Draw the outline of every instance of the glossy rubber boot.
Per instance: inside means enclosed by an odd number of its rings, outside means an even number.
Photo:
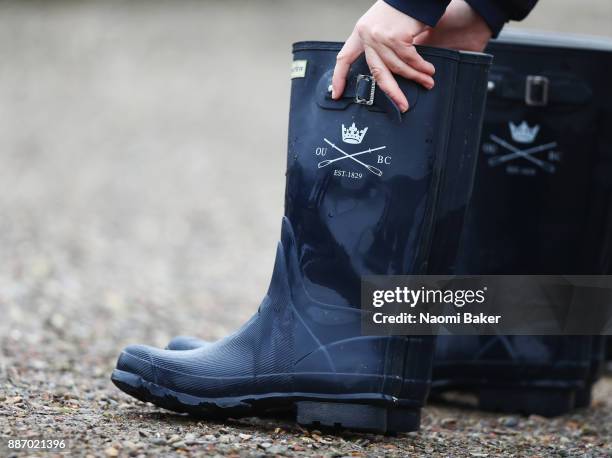
[[[575,407],[577,390],[586,389],[586,381],[591,367],[590,358],[592,353],[591,340],[580,336],[559,337],[555,336],[443,336],[437,340],[433,377],[432,395],[434,399],[442,398],[446,391],[467,391],[477,396],[479,408],[489,411],[496,411],[508,413],[533,414],[549,417],[565,414]]]
[[[612,210],[612,133],[604,127],[612,122],[612,91],[608,80],[612,62],[612,43],[533,34],[513,33],[492,41],[487,51],[496,56],[490,75],[489,92],[473,198],[467,215],[456,273],[468,274],[609,274],[612,269]],[[589,403],[591,388],[596,372],[597,347],[590,336],[563,337],[501,336],[490,337],[446,336],[438,339],[432,386],[436,396],[448,390],[467,390],[477,394],[482,409],[554,416]]]
[[[454,117],[459,115],[454,93],[482,102],[490,56],[470,55],[444,49],[418,48],[437,68],[436,88],[428,92],[411,82],[399,80],[411,103],[411,110],[403,115],[372,81],[363,58],[351,67],[344,99],[335,102],[330,96],[331,75],[341,43],[305,42],[294,45],[285,202],[285,214],[270,287],[256,314],[234,334],[199,348],[179,352],[138,345],[128,347],[121,353],[111,379],[120,389],[138,398],[175,411],[204,415],[255,415],[278,409],[294,409],[300,424],[381,432],[411,431],[418,428],[421,408],[429,390],[434,341],[432,337],[361,336],[360,276],[371,274],[398,274],[427,272],[434,236],[452,230],[440,204],[447,180],[472,182],[473,166],[448,171],[451,132],[478,131],[482,113],[470,113],[472,103],[465,106],[460,120],[471,119],[466,127],[455,128]],[[464,67],[480,85],[458,86]]]
[[[448,146],[449,152],[446,159],[445,168],[453,172],[444,174],[439,187],[436,230],[433,235],[428,263],[426,267],[427,273],[438,274],[451,274],[455,272],[456,257],[468,201],[472,192],[473,180],[465,179],[474,173],[481,135],[481,125],[473,121],[482,118],[484,113],[485,99],[479,95],[488,80],[488,72],[482,71],[482,67],[488,60],[480,53],[460,52],[458,56],[460,63],[457,70],[457,86],[467,89],[455,94],[453,123]],[[166,349],[179,351],[196,349],[207,345],[211,342],[192,336],[176,336],[167,344]],[[464,117],[465,113],[471,113],[471,117]]]

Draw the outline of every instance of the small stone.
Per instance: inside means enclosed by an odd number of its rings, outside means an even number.
[[[593,428],[587,425],[586,425],[581,428],[581,435],[586,436],[594,436],[598,434],[596,430]]]
[[[104,452],[105,452],[106,456],[112,457],[116,457],[119,455],[119,451],[115,448],[113,447],[109,447],[107,448],[106,448]]]
[[[240,439],[244,440],[248,440],[252,438],[252,435],[250,434],[240,433],[239,435]]]
[[[453,428],[456,426],[457,420],[454,418],[449,418],[444,418],[440,421],[440,425],[445,428]]]
[[[166,445],[167,443],[167,441],[163,438],[153,438],[151,442],[155,445]]]
[[[172,444],[179,441],[181,439],[180,436],[175,434],[176,435],[173,435],[167,440],[168,444]]]
[[[513,416],[508,416],[510,417],[504,417],[500,418],[499,423],[506,427],[515,427],[519,424],[519,420],[518,418]]]
[[[183,441],[179,441],[172,443],[172,447],[176,449],[182,449],[186,448],[186,443]]]
[[[125,448],[129,450],[132,450],[138,448],[138,446],[134,443],[130,441],[126,441],[122,443],[123,448]]]
[[[542,423],[544,423],[548,421],[548,419],[540,415],[535,414],[531,414],[528,418],[528,420],[535,422]]]
[[[197,439],[196,438],[195,434],[191,433],[189,433],[185,435],[184,440],[187,443],[193,442]]]
[[[224,434],[220,436],[219,436],[218,440],[222,443],[229,443],[233,442],[234,436],[228,434]]]
[[[266,450],[267,453],[277,455],[283,455],[287,450],[287,448],[283,446],[279,445],[273,445]]]
[[[258,446],[259,447],[265,450],[266,449],[270,448],[272,445],[272,443],[268,442],[262,442],[264,443],[259,443]]]

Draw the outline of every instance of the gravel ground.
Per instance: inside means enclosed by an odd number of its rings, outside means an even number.
[[[612,455],[612,378],[606,378],[597,385],[594,408],[556,419],[505,417],[452,406],[427,407],[421,433],[390,437],[305,431],[286,418],[245,419],[226,422],[199,421],[136,402],[113,387],[108,378],[120,348],[132,342],[163,346],[171,336],[184,332],[215,340],[233,329],[255,311],[270,274],[282,210],[289,78],[289,43],[303,38],[343,39],[364,3],[330,2],[243,2],[78,2],[74,1],[0,2],[0,338],[0,456],[8,455],[7,439],[63,439],[69,455],[280,455],[543,456]],[[544,3],[526,25],[612,35],[612,4],[607,0],[582,1],[579,13],[567,15],[569,0]]]

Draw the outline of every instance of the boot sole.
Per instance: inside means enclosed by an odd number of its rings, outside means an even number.
[[[575,391],[566,389],[536,388],[510,388],[506,389],[482,389],[479,393],[479,407],[484,410],[498,411],[509,413],[535,414],[546,417],[553,417],[563,415],[569,413],[575,407]]]
[[[388,434],[417,431],[420,426],[420,408],[398,406],[398,401],[385,399],[381,395],[371,394],[329,395],[314,393],[271,393],[260,395],[218,398],[203,398],[174,391],[146,380],[138,375],[116,369],[112,373],[111,379],[116,386],[126,393],[144,402],[149,402],[172,411],[210,418],[220,418],[262,415],[274,411],[295,409],[296,413],[296,420],[300,425],[327,428],[341,429]],[[393,402],[394,406],[383,405]]]
[[[475,394],[478,399],[478,408],[485,411],[530,415],[534,414],[546,417],[555,417],[569,413],[578,406],[576,398],[576,391],[571,389],[523,387],[493,387],[475,390],[464,390]],[[436,389],[432,391],[431,398],[435,400],[443,400],[442,393],[446,391],[455,391],[454,387],[445,389]]]

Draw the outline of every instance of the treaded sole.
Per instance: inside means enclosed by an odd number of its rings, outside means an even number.
[[[297,422],[301,425],[339,429],[348,429],[365,432],[386,433],[410,432],[418,430],[420,425],[420,408],[387,406],[382,399],[366,398],[362,395],[329,395],[302,393],[272,393],[267,395],[227,398],[200,398],[173,391],[143,379],[138,375],[115,369],[111,376],[112,382],[124,392],[144,402],[149,402],[172,411],[211,418],[218,418],[262,415],[271,411],[295,409]]]
[[[505,386],[481,384],[477,382],[469,383],[465,382],[457,385],[432,386],[429,399],[434,402],[453,402],[444,395],[450,392],[472,395],[476,397],[478,408],[485,411],[529,415],[534,414],[546,417],[553,417],[567,414],[574,409],[588,407],[591,401],[591,385],[582,389],[570,388],[521,386]]]
[[[497,411],[507,413],[537,414],[546,417],[553,417],[565,414],[571,411],[575,405],[575,391],[567,389],[539,388],[492,388],[490,389],[482,389],[478,392],[479,402],[479,409],[490,411]]]

